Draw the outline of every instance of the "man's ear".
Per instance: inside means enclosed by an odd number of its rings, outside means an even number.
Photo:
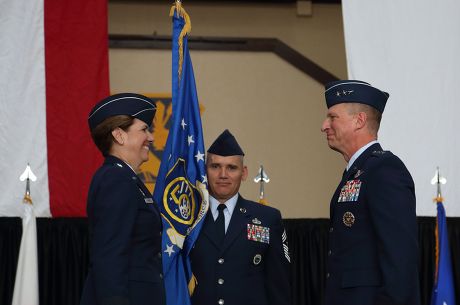
[[[112,131],[112,135],[116,143],[120,145],[123,145],[125,140],[124,137],[124,131],[120,128],[118,127]]]
[[[364,112],[359,112],[355,115],[356,121],[356,127],[357,129],[361,129],[365,127],[367,123],[367,114]]]
[[[243,169],[242,181],[245,181],[247,179],[248,173],[248,169],[246,165],[245,166],[244,164]]]

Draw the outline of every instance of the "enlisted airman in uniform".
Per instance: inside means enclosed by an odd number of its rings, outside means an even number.
[[[419,291],[417,230],[414,183],[410,174],[403,162],[391,152],[383,150],[377,140],[377,134],[382,116],[389,94],[378,89],[365,82],[352,80],[332,82],[326,85],[325,96],[328,109],[327,116],[322,126],[322,130],[327,136],[327,141],[330,148],[342,154],[347,163],[347,167],[330,203],[330,222],[325,301],[325,305],[420,305]]]
[[[192,298],[192,305],[290,305],[289,263],[290,260],[280,212],[279,210],[245,199],[238,193],[241,182],[245,180],[248,173],[243,161],[244,153],[234,137],[229,131],[225,130],[208,149],[207,162],[207,175],[210,197],[210,207],[199,237],[191,254],[192,270],[198,283]]]

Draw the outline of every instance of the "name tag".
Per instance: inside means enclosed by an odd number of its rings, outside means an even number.
[[[270,235],[269,230],[270,232],[270,228],[252,224],[247,224],[247,239],[250,240],[269,244]]]
[[[338,198],[338,202],[355,202],[358,200],[359,196],[360,190],[362,183],[359,179],[355,179],[353,180],[348,180],[341,190]]]

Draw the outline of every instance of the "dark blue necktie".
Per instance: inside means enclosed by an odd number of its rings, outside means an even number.
[[[225,235],[225,223],[224,210],[226,207],[226,205],[224,204],[219,204],[217,208],[218,212],[218,216],[215,222],[216,228],[216,233],[218,242],[222,243],[224,239]]]

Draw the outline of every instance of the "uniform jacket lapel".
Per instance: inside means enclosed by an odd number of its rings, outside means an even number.
[[[380,144],[376,143],[366,149],[354,162],[351,168],[343,173],[342,179],[337,188],[331,201],[330,208],[330,214],[332,219],[333,217],[334,207],[337,202],[339,194],[344,184],[352,177],[356,174],[358,170],[362,169],[364,164],[374,151],[382,151]]]
[[[362,169],[364,164],[374,151],[382,151],[380,144],[376,143],[366,149],[355,161],[352,166],[347,172],[344,176],[344,179],[342,179],[342,183],[345,181],[349,180],[351,176],[356,174],[358,170]]]
[[[246,227],[247,222],[247,218],[250,217],[250,213],[249,208],[246,203],[246,200],[239,196],[238,200],[232,215],[224,240],[223,244],[218,243],[218,238],[216,234],[215,223],[212,214],[211,210],[209,209],[202,229],[201,234],[205,235],[212,243],[215,247],[219,249],[223,252],[228,248],[237,237],[237,236],[243,232]]]
[[[104,164],[119,164],[123,166],[121,168],[125,171],[127,175],[130,175],[135,182],[139,189],[141,191],[145,198],[152,198],[152,201],[153,200],[152,196],[150,192],[144,184],[128,165],[125,162],[118,158],[113,156],[107,156],[105,160]],[[154,204],[149,204],[147,205],[151,208],[149,209],[153,211],[157,214],[160,215],[160,213],[159,208],[155,202],[152,203]]]
[[[211,209],[209,208],[200,234],[202,234],[206,236],[213,244],[216,248],[220,248],[221,245],[219,244],[217,234],[216,235],[215,223],[212,214]]]
[[[242,232],[246,232],[245,230],[247,227],[248,218],[252,215],[249,207],[246,202],[246,200],[239,195],[238,200],[232,215],[223,244],[222,251],[225,251]]]

